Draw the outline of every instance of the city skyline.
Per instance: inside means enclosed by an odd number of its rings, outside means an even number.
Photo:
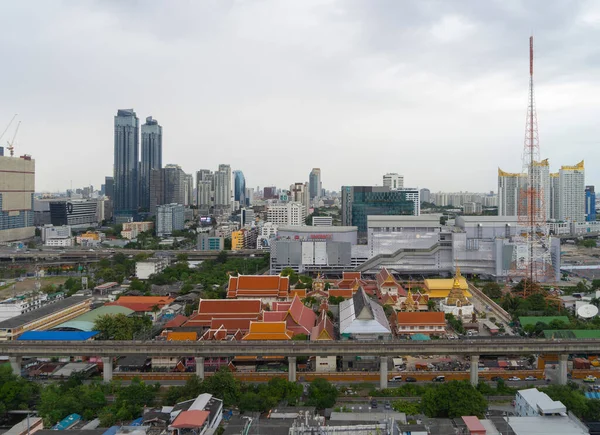
[[[112,116],[119,107],[134,107],[139,115],[153,114],[165,128],[163,164],[180,164],[187,174],[225,162],[243,171],[252,185],[287,186],[292,180],[305,180],[307,170],[319,166],[325,175],[325,190],[338,190],[343,185],[379,185],[381,173],[400,172],[410,186],[453,191],[495,191],[497,169],[518,170],[522,148],[527,94],[527,39],[533,28],[536,38],[536,81],[538,113],[544,157],[561,162],[585,160],[590,170],[586,183],[598,185],[594,169],[600,162],[600,152],[593,146],[600,131],[593,108],[600,81],[594,60],[598,53],[593,41],[598,34],[598,4],[582,2],[493,2],[486,6],[460,2],[333,2],[326,4],[308,1],[284,4],[278,2],[198,4],[174,8],[162,3],[147,5],[81,2],[77,8],[37,2],[40,17],[30,17],[28,5],[8,4],[3,16],[7,35],[16,35],[0,46],[0,52],[21,67],[6,71],[6,100],[10,102],[0,109],[0,125],[5,125],[16,112],[23,121],[15,147],[17,154],[31,154],[37,161],[37,191],[61,191],[72,185],[99,184],[112,170]],[[261,171],[263,156],[284,149],[301,149],[291,164],[272,165],[269,171]],[[58,146],[69,159],[56,158]],[[28,93],[17,84],[28,83]]]

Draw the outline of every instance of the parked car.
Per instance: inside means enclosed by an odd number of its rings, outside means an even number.
[[[496,382],[502,379],[504,379],[500,376],[494,376],[490,378],[491,381],[495,381]]]
[[[533,376],[527,376],[525,379],[525,381],[536,381],[537,379],[537,377]]]
[[[394,376],[388,381],[393,382],[398,382],[402,380],[402,376],[400,375],[396,375],[398,376]]]
[[[417,379],[413,377],[406,377],[405,380],[405,382],[417,382]]]
[[[441,375],[440,376],[436,376],[432,379],[434,383],[435,382],[444,382],[445,380],[445,376]]]
[[[391,410],[391,406],[390,401],[386,401],[384,407],[385,410]]]
[[[593,383],[596,382],[597,378],[596,377],[592,375],[587,375],[583,380],[583,382],[589,383]]]
[[[508,377],[508,381],[519,381],[522,379],[516,376],[513,376],[509,378]]]

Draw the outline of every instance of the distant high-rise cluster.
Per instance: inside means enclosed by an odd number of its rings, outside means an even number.
[[[586,199],[590,197],[594,186],[586,194],[584,161],[572,166],[562,166],[558,172],[550,174],[548,159],[533,163],[532,170],[536,172],[535,179],[540,180],[540,194],[536,201],[535,208],[549,220],[569,222],[583,222],[591,219],[590,209],[594,209],[595,216],[595,204],[590,208]],[[526,173],[509,173],[498,169],[498,216],[517,216],[526,215],[528,204],[525,194],[528,182],[528,177]]]

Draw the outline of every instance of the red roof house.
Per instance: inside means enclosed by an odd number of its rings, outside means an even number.
[[[334,340],[334,326],[332,322],[327,315],[326,311],[322,311],[319,317],[317,325],[313,327],[310,337],[311,340]]]
[[[403,287],[399,284],[388,270],[384,266],[376,276],[377,287],[379,292],[381,296],[388,294],[395,295],[406,296],[406,292]]]
[[[396,316],[397,324],[397,330],[399,334],[413,334],[417,333],[424,334],[434,334],[439,335],[445,333],[446,323],[444,312],[422,312],[416,311],[414,312],[398,312]]]

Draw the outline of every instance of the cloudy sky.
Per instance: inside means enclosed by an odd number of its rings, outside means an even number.
[[[134,108],[141,120],[152,114],[164,128],[163,163],[179,163],[187,173],[225,163],[244,171],[248,186],[284,185],[307,180],[312,167],[321,167],[324,188],[338,190],[342,184],[381,184],[382,173],[404,173],[406,185],[446,191],[489,191],[497,188],[497,167],[514,172],[521,170],[528,83],[528,37],[533,31],[536,48],[536,92],[542,156],[550,158],[551,170],[586,159],[587,184],[600,184],[600,122],[600,2],[533,0],[442,1],[412,0],[176,0],[149,1],[106,0],[3,1],[0,6],[0,133],[15,112],[22,121],[15,152],[32,154],[37,163],[36,191],[55,191],[90,184],[98,187],[113,170],[113,118],[119,108]]]

